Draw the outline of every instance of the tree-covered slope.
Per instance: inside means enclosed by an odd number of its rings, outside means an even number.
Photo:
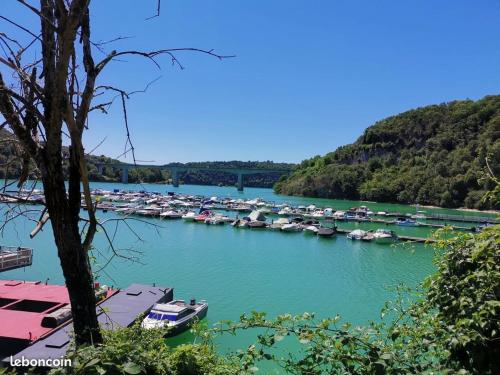
[[[448,207],[491,208],[488,203],[481,202],[484,192],[492,187],[492,182],[482,178],[486,168],[486,156],[490,156],[490,165],[496,175],[500,174],[500,96],[488,96],[478,101],[464,100],[419,108],[385,119],[366,129],[363,135],[353,144],[343,146],[323,157],[319,156],[303,161],[290,177],[281,179],[274,187],[277,192],[283,194],[348,199],[360,199],[377,201],[428,204]]]

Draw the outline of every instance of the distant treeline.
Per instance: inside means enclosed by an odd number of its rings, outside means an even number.
[[[243,176],[245,186],[271,188],[282,175],[272,170],[289,169],[294,165],[285,163],[275,163],[271,161],[216,161],[214,162],[199,162],[182,164],[178,163],[171,164],[188,167],[207,168],[207,171],[196,171],[185,173],[180,173],[180,182],[187,184],[212,185],[234,186],[237,182],[237,176],[231,173],[208,170],[214,168],[227,168],[268,169],[269,172]],[[0,130],[0,178],[18,178],[21,173],[21,153],[14,142],[10,142],[12,135],[4,130]],[[96,181],[117,182],[121,181],[121,171],[106,166],[101,175],[97,167],[97,163],[120,163],[115,159],[104,156],[87,155],[87,161],[90,181]],[[171,178],[170,172],[151,168],[129,169],[129,183],[135,183],[139,182],[152,183],[168,182]],[[68,150],[64,148],[63,153],[67,154]]]
[[[383,120],[366,129],[364,133],[355,143],[341,147],[325,156],[317,156],[302,162],[290,177],[283,177],[275,186],[275,190],[281,194],[388,202],[414,203],[450,207],[464,207],[486,209],[500,207],[482,199],[485,193],[496,185],[487,176],[486,158],[489,157],[491,169],[496,176],[500,176],[500,96],[488,96],[478,101],[457,101],[415,109]]]
[[[208,170],[183,172],[179,174],[180,182],[184,184],[235,186],[238,177],[234,174],[209,169],[220,168],[230,168],[265,169],[269,172],[243,176],[245,186],[271,188],[277,182],[281,175],[281,173],[272,170],[289,169],[295,165],[284,163],[275,163],[271,161],[249,161],[245,162],[241,161],[215,161],[213,162],[197,162],[181,164],[176,162],[171,164],[185,167],[202,168],[206,168]],[[147,182],[152,183],[169,181],[171,178],[169,171],[150,168],[129,169],[129,182]],[[90,176],[93,181],[120,181],[121,175],[119,170],[114,171],[108,167],[104,168],[103,174],[99,175],[96,163],[103,161],[111,162],[110,159],[106,160],[105,156],[98,157],[92,156],[88,161]]]

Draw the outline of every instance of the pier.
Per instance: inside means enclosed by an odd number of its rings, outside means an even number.
[[[70,343],[73,329],[72,320],[63,323],[54,329],[44,328],[41,324],[41,320],[45,313],[52,311],[55,307],[67,305],[69,301],[65,286],[47,285],[36,283],[25,283],[19,282],[4,282],[4,289],[9,290],[11,296],[21,293],[42,293],[44,299],[48,295],[53,296],[49,301],[43,301],[45,311],[33,311],[34,309],[23,311],[20,307],[16,309],[11,308],[7,305],[0,308],[0,312],[3,316],[2,324],[8,320],[9,324],[3,327],[2,337],[4,349],[3,355],[13,355],[13,359],[21,358],[40,359],[59,359],[65,355]],[[132,284],[128,288],[112,292],[110,296],[96,306],[98,321],[103,329],[112,330],[122,327],[129,327],[143,314],[148,312],[155,303],[170,302],[173,298],[173,289],[155,286],[136,284]],[[11,360],[9,356],[2,360],[6,365]],[[11,351],[6,353],[5,348],[6,344]],[[12,336],[12,340],[6,340]]]
[[[178,187],[180,183],[180,174],[184,173],[204,171],[215,171],[233,174],[237,176],[237,182],[236,186],[238,191],[243,191],[244,187],[244,176],[265,173],[278,173],[282,175],[287,175],[291,173],[293,169],[262,169],[254,168],[250,169],[244,168],[231,168],[197,167],[185,166],[181,164],[151,165],[145,165],[122,163],[101,163],[96,164],[99,172],[101,175],[106,167],[121,171],[121,183],[128,183],[129,169],[139,169],[143,168],[164,170],[169,171],[172,177],[172,184],[174,187]]]

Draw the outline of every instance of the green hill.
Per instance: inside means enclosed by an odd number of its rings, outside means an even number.
[[[484,178],[487,154],[491,157],[490,165],[496,175],[500,175],[500,96],[488,96],[478,101],[464,100],[428,106],[412,110],[385,119],[367,128],[355,143],[340,147],[334,152],[303,161],[290,177],[281,179],[274,188],[280,194],[346,199],[359,199],[386,202],[417,203],[448,207],[491,208],[489,204],[481,201],[485,191],[493,187],[493,183]]]

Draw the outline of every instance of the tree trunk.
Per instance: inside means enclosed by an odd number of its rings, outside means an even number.
[[[95,306],[96,302],[91,268],[88,254],[84,249],[82,244],[79,225],[80,202],[80,176],[78,164],[78,158],[74,156],[74,151],[70,148],[71,155],[70,160],[69,192],[67,196],[62,166],[60,151],[48,156],[45,165],[47,169],[42,172],[42,178],[46,200],[46,204],[49,214],[60,261],[70,298],[76,345],[94,345],[103,341],[100,333]]]

